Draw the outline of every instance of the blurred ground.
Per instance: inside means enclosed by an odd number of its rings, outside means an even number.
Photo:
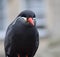
[[[4,45],[3,40],[0,40],[0,57],[4,57]]]
[[[60,40],[59,39],[55,40],[51,40],[49,37],[48,39],[46,38],[44,39],[40,39],[40,42],[38,50],[35,56],[36,57],[60,57]],[[2,40],[0,40],[0,57],[5,57],[4,54],[4,41]]]

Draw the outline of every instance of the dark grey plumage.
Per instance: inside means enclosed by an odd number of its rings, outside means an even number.
[[[33,57],[35,54],[38,48],[39,44],[39,37],[38,32],[35,25],[34,26],[31,24],[27,22],[26,23],[22,17],[30,18],[29,17],[35,18],[35,16],[34,12],[33,12],[29,10],[24,10],[26,11],[21,12],[13,22],[9,25],[6,33],[5,40],[4,44],[6,57],[8,56],[9,57],[18,57],[18,53],[20,56],[21,57],[26,57],[27,54],[28,56],[29,57]]]

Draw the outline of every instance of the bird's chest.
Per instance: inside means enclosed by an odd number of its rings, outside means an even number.
[[[15,45],[22,47],[28,47],[26,46],[30,47],[28,46],[34,46],[34,44],[36,41],[35,32],[36,34],[35,30],[27,29],[29,30],[22,30],[18,33],[15,35],[14,39]]]
[[[17,35],[17,39],[18,37],[17,41],[19,38],[19,41],[26,42],[33,41],[35,38],[35,31],[29,30],[25,31],[23,31]]]

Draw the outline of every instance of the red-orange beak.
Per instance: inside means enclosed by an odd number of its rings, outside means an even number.
[[[28,18],[28,22],[32,24],[33,26],[34,24],[34,22],[32,18],[30,18],[32,17]]]

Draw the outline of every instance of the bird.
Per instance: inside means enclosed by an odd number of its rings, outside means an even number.
[[[39,45],[39,35],[36,25],[36,16],[34,12],[30,10],[25,10],[21,12],[12,22],[8,27],[6,33],[4,42],[5,56],[8,57],[34,57],[34,56],[36,53],[38,49]]]

